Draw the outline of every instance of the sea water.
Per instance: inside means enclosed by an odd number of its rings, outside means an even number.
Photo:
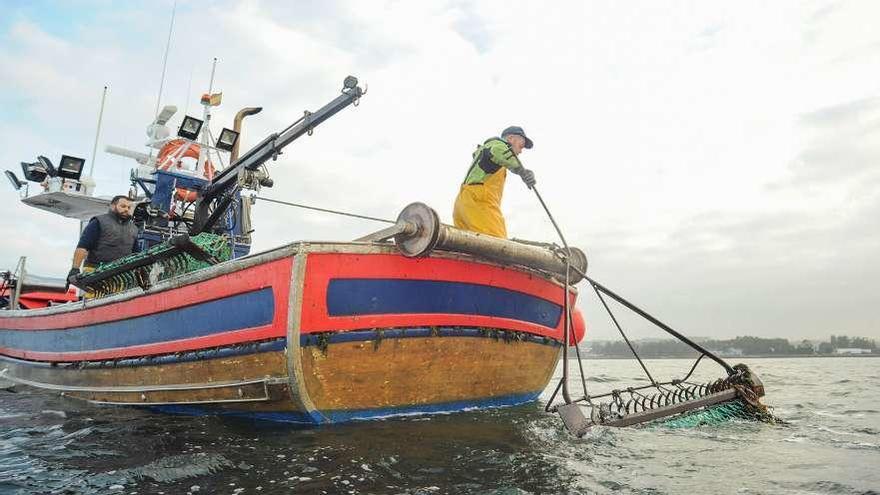
[[[767,392],[765,401],[786,424],[776,425],[738,421],[689,429],[656,427],[623,429],[597,428],[580,440],[569,435],[556,415],[543,412],[544,405],[561,373],[561,365],[541,401],[519,407],[436,416],[415,417],[314,428],[211,417],[168,416],[138,409],[92,406],[40,391],[0,392],[0,493],[179,494],[336,493],[441,494],[638,493],[661,494],[859,494],[880,493],[880,358],[793,358],[789,359],[742,359],[763,378]],[[585,360],[588,390],[593,393],[644,382],[644,373],[630,360]],[[683,375],[693,362],[686,360],[650,360],[645,363],[657,379]],[[702,362],[694,378],[706,381],[723,375],[717,364]],[[572,395],[582,393],[583,383],[577,378],[570,382]]]

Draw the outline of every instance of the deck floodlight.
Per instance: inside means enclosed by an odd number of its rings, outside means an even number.
[[[187,115],[184,118],[178,131],[178,136],[182,137],[186,139],[195,140],[198,138],[203,122],[203,121]]]
[[[347,76],[344,80],[344,89],[354,89],[358,84],[358,80],[356,77],[352,76]]]
[[[231,152],[239,136],[239,133],[233,130],[227,129],[229,128],[224,128],[221,132],[219,137],[216,143],[216,148],[230,152]]]
[[[5,173],[6,176],[14,188],[16,190],[20,190],[24,183],[20,181],[14,173],[10,170],[6,170]]]
[[[62,178],[67,179],[79,180],[81,176],[85,163],[85,159],[66,155],[62,155],[57,171],[57,175]]]
[[[55,168],[50,159],[42,155],[37,157],[38,162],[42,165],[47,174],[51,177],[57,176],[57,172]]]
[[[20,162],[25,180],[39,183],[44,181],[48,175],[44,166],[39,163],[32,163]]]

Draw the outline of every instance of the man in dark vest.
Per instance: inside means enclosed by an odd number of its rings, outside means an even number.
[[[80,273],[80,266],[86,261],[81,271],[88,273],[94,270],[98,265],[112,261],[132,253],[135,248],[137,229],[131,220],[132,201],[126,196],[118,195],[111,200],[109,212],[92,218],[83,230],[73,257],[73,265],[68,275],[68,281]]]

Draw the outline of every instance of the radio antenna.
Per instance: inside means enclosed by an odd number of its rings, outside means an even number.
[[[170,46],[173,30],[176,11],[177,0],[175,0],[172,8],[172,12],[168,35],[166,43],[166,48],[163,59],[163,65],[160,83],[154,117],[158,117],[161,100],[164,87],[164,82],[166,73],[167,63]]]

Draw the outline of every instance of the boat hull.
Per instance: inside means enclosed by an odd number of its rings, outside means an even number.
[[[363,244],[308,244],[300,243],[223,264],[158,284],[146,292],[132,291],[103,299],[38,310],[6,312],[0,316],[0,378],[96,403],[145,406],[175,413],[240,415],[273,420],[315,424],[513,405],[535,400],[551,378],[561,350],[563,288],[551,277],[519,267],[506,267],[447,252],[420,259],[403,258],[388,247]]]
[[[555,368],[559,346],[532,340],[509,340],[475,329],[447,328],[398,330],[392,335],[377,336],[378,332],[363,332],[365,340],[351,339],[350,333],[339,336],[342,342],[331,342],[324,350],[315,345],[301,347],[303,383],[315,408],[325,421],[332,422],[410,414],[454,411],[471,408],[512,405],[533,401],[546,386]]]

